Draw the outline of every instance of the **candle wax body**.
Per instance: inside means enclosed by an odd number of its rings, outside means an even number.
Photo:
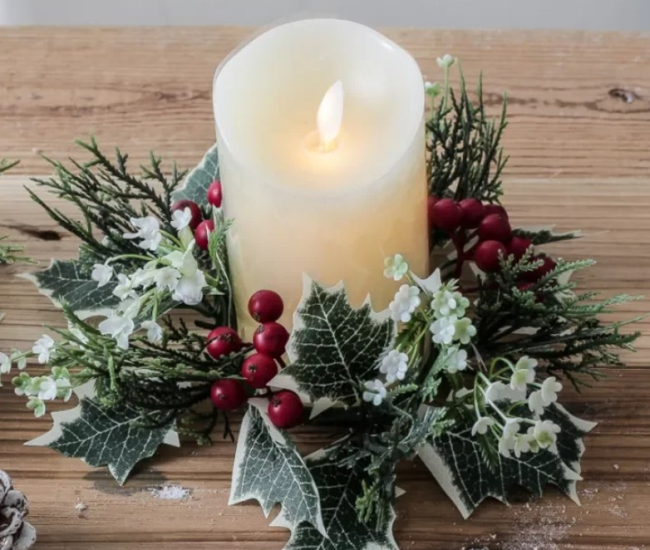
[[[386,308],[399,284],[383,276],[385,258],[400,252],[417,274],[425,275],[428,262],[424,128],[424,95],[421,74],[414,60],[407,53],[374,30],[343,20],[315,19],[283,24],[255,38],[225,61],[215,75],[214,104],[225,214],[234,220],[227,243],[239,321],[249,333],[246,304],[251,294],[260,289],[276,290],[286,302],[282,322],[290,328],[292,315],[301,298],[303,272],[327,287],[344,280],[351,304],[359,306],[369,293],[375,310]],[[345,94],[342,130],[333,151],[320,152],[315,131],[318,106],[329,86],[341,79]]]

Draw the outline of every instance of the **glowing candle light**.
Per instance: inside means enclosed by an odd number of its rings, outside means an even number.
[[[428,263],[424,126],[424,92],[421,72],[412,56],[376,31],[346,20],[314,19],[284,24],[261,34],[232,54],[216,71],[213,96],[225,214],[234,220],[228,243],[237,310],[247,331],[254,327],[245,310],[248,297],[259,289],[279,291],[286,304],[283,322],[290,327],[292,314],[301,298],[303,272],[327,287],[344,280],[352,304],[358,307],[369,293],[375,308],[386,308],[399,284],[383,277],[384,258],[398,252],[405,256],[416,273],[424,276]]]

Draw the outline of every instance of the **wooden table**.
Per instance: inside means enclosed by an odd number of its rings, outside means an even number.
[[[510,125],[504,142],[510,156],[505,201],[515,221],[530,224],[558,223],[560,229],[583,228],[589,238],[552,249],[567,258],[591,255],[600,263],[581,278],[586,289],[649,294],[650,248],[650,35],[603,33],[390,30],[387,34],[414,53],[429,79],[439,78],[435,57],[448,51],[460,57],[471,84],[483,68],[487,101],[495,113],[502,90],[510,95]],[[59,230],[28,198],[22,187],[31,176],[49,172],[38,152],[60,159],[75,154],[72,139],[94,133],[105,146],[119,145],[139,163],[150,149],[192,167],[214,140],[210,87],[215,66],[251,30],[230,28],[118,29],[2,29],[0,33],[0,156],[21,160],[20,166],[0,182],[0,234],[8,233],[38,259],[73,257],[77,242]],[[65,550],[273,550],[282,548],[287,532],[269,528],[256,504],[226,507],[234,445],[222,442],[211,448],[166,449],[155,461],[146,463],[125,487],[120,489],[106,473],[42,448],[25,448],[21,444],[48,429],[48,419],[36,420],[7,385],[0,389],[0,465],[32,499],[32,520],[41,536],[37,549]],[[524,497],[510,509],[495,502],[486,503],[466,522],[417,462],[402,468],[400,485],[408,491],[398,504],[397,537],[403,550],[456,550],[487,546],[492,550],[565,550],[650,548],[650,337],[644,335],[638,342],[639,353],[627,356],[628,370],[607,372],[608,378],[579,397],[567,392],[568,409],[579,415],[602,423],[588,438],[580,493],[582,508],[552,491],[543,501],[533,502]],[[43,332],[42,324],[61,325],[61,314],[27,282],[15,277],[22,267],[3,268],[0,280],[0,309],[8,314],[0,329],[0,349],[27,348]],[[187,499],[163,500],[154,490],[170,485],[186,488]],[[647,301],[623,307],[613,318],[623,318],[649,310]],[[327,440],[324,434],[304,429],[301,438],[314,448]],[[74,507],[80,501],[88,507],[82,515]]]

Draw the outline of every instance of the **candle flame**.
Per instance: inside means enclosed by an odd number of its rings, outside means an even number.
[[[337,80],[326,92],[320,104],[317,115],[317,125],[320,142],[320,148],[324,151],[332,151],[336,146],[336,141],[341,129],[342,124],[344,100],[344,92],[341,80]]]

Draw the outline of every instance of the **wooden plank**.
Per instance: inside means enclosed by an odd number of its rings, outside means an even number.
[[[497,112],[500,91],[507,90],[511,98],[511,123],[505,138],[511,162],[507,171],[506,204],[515,224],[558,224],[558,229],[584,228],[586,239],[554,246],[550,251],[568,258],[592,256],[600,263],[579,278],[589,290],[648,294],[650,207],[650,36],[635,34],[596,34],[573,32],[506,32],[392,30],[387,33],[412,52],[433,80],[436,55],[449,51],[461,57],[470,82],[483,69],[490,108]],[[0,155],[21,159],[21,166],[0,181],[0,232],[27,246],[28,253],[46,264],[50,257],[73,257],[78,242],[58,230],[21,189],[31,177],[49,171],[37,149],[57,159],[73,154],[72,139],[94,132],[105,145],[120,145],[137,162],[144,162],[149,148],[176,160],[190,168],[214,140],[210,93],[213,68],[249,31],[245,29],[25,29],[0,29]],[[119,489],[106,473],[40,448],[23,448],[22,443],[49,428],[47,419],[35,420],[7,385],[0,389],[0,467],[7,468],[32,501],[32,519],[40,534],[39,548],[50,550],[163,550],[175,548],[230,550],[280,550],[287,532],[269,527],[257,505],[226,507],[234,445],[223,441],[211,448],[165,449],[157,460],[145,462],[125,488]],[[486,546],[493,550],[569,550],[646,548],[650,542],[650,488],[650,337],[644,320],[638,353],[625,356],[632,369],[608,372],[608,378],[580,396],[567,392],[567,406],[572,412],[602,423],[587,439],[580,508],[554,491],[542,501],[531,502],[525,494],[510,508],[487,502],[465,523],[420,464],[407,464],[400,470],[400,485],[408,492],[398,503],[397,537],[403,550],[452,550]],[[15,276],[24,268],[15,266],[1,269],[0,308],[8,314],[0,329],[0,349],[27,348],[42,332],[42,324],[62,326],[61,315],[26,281]],[[307,452],[329,441],[331,433],[302,427],[298,439]],[[154,491],[165,485],[181,486],[189,492],[184,500],[163,500]],[[611,319],[621,319],[647,311],[647,301],[625,305]],[[78,501],[89,506],[81,518],[74,508]]]

